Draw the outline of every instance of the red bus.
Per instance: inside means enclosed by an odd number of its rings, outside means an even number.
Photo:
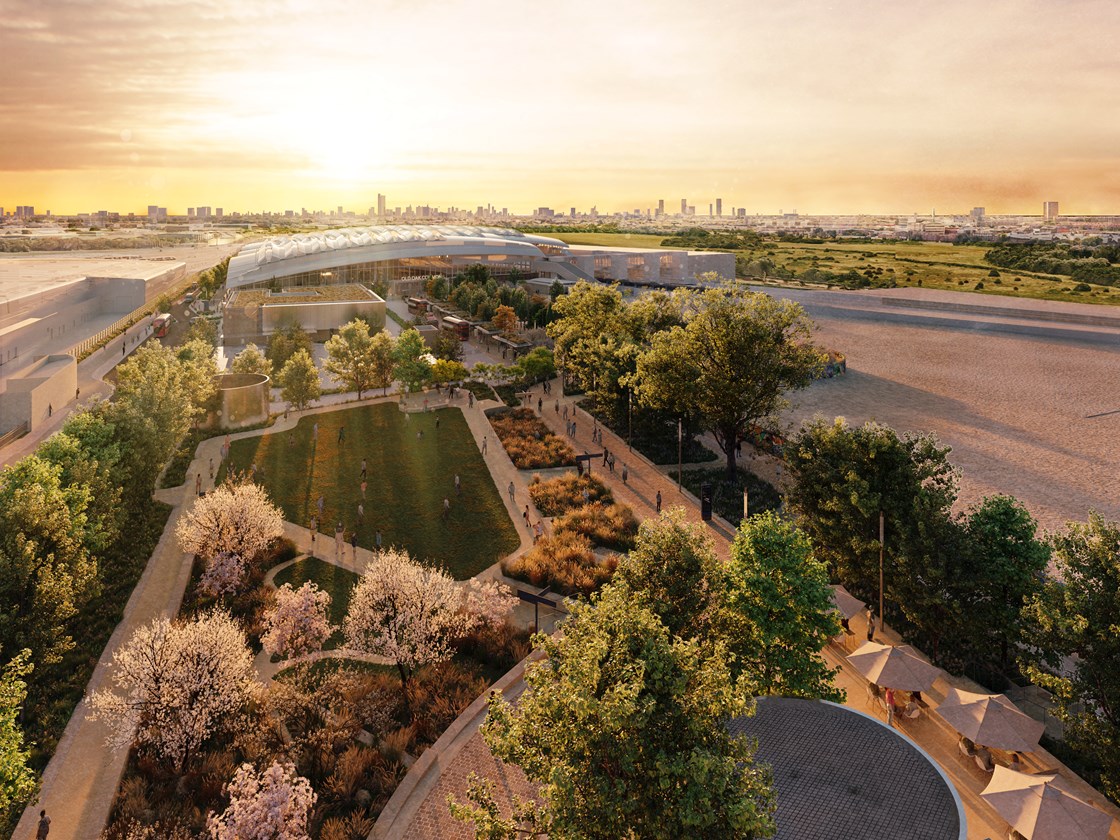
[[[171,324],[172,316],[167,313],[159,314],[153,321],[152,326],[154,336],[162,338],[166,336],[169,330]]]

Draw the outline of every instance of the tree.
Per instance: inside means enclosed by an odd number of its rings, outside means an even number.
[[[723,632],[752,695],[780,695],[843,702],[845,693],[833,684],[838,669],[829,669],[820,654],[841,628],[833,609],[827,569],[814,558],[807,535],[771,512],[743,520],[733,544],[727,575],[726,609],[720,614]]]
[[[25,805],[37,788],[36,775],[28,766],[30,751],[24,747],[23,733],[19,723],[20,713],[27,694],[27,685],[24,678],[32,671],[33,666],[29,659],[32,651],[25,649],[8,662],[0,676],[0,818],[8,817]]]
[[[1056,575],[1048,579],[1040,592],[1032,597],[1023,611],[1028,624],[1027,645],[1023,650],[1027,672],[1032,682],[1052,692],[1055,702],[1054,713],[1063,724],[1065,743],[1100,768],[1100,789],[1114,801],[1120,802],[1120,667],[1120,531],[1120,523],[1106,520],[1094,511],[1086,523],[1071,523],[1066,531],[1052,537]]]
[[[438,359],[431,367],[431,381],[438,384],[445,384],[462,381],[468,379],[470,375],[465,366],[461,362]]]
[[[312,343],[311,336],[297,323],[292,323],[270,335],[266,355],[275,370],[281,370],[287,364],[288,360],[300,350],[304,350],[310,358],[312,351]]]
[[[433,352],[437,359],[445,359],[451,361],[461,362],[463,358],[462,342],[456,334],[449,330],[440,330],[436,337]]]
[[[266,357],[254,343],[250,343],[231,361],[230,371],[234,373],[251,374],[262,374],[271,377],[273,372],[272,362]]]
[[[334,630],[328,619],[331,596],[308,580],[298,589],[293,589],[290,584],[285,584],[276,591],[275,604],[266,614],[264,621],[266,630],[261,639],[262,647],[267,653],[285,658],[293,658],[319,650]]]
[[[325,366],[327,371],[350,390],[357,391],[360,400],[364,391],[376,386],[376,372],[372,348],[372,340],[367,322],[359,319],[354,319],[341,328],[338,333],[327,341],[326,346],[328,357]]]
[[[214,345],[203,338],[194,338],[178,348],[177,356],[182,372],[182,380],[187,392],[192,409],[191,416],[192,422],[197,422],[204,417],[217,392],[215,377],[218,372],[214,352]]]
[[[207,821],[210,840],[309,840],[308,825],[309,813],[317,798],[308,779],[297,775],[294,765],[289,762],[274,761],[266,770],[258,774],[249,763],[242,764],[226,788],[231,802],[221,816],[211,815]]]
[[[123,451],[128,450],[129,481],[125,483],[135,496],[146,498],[150,493],[156,476],[190,428],[196,411],[183,367],[173,350],[158,344],[145,344],[133,353],[129,360],[117,367],[117,385],[107,418],[116,428],[118,441]]]
[[[372,371],[371,388],[381,387],[384,395],[388,389],[392,384],[393,380],[395,341],[389,332],[383,329],[374,334],[371,339],[370,352]]]
[[[879,563],[879,512],[884,512],[886,541],[884,548],[888,588],[896,578],[898,558],[919,536],[933,517],[946,515],[957,496],[957,474],[947,460],[950,449],[940,446],[933,434],[899,436],[890,428],[873,422],[851,428],[839,417],[832,425],[820,419],[807,424],[783,449],[794,482],[786,501],[799,516],[799,525],[809,536],[816,556],[855,594],[866,599],[878,593]]]
[[[726,457],[728,479],[734,480],[736,468],[735,451],[751,424],[773,425],[780,410],[789,404],[785,392],[807,386],[822,367],[823,355],[810,344],[810,322],[799,304],[760,293],[743,293],[733,290],[711,289],[684,299],[686,324],[654,333],[649,349],[638,357],[636,374],[632,379],[638,399],[647,406],[697,418],[703,428],[711,432]]]
[[[516,312],[509,306],[499,304],[493,316],[492,321],[493,326],[501,333],[508,336],[513,336],[517,334],[518,330],[518,320]]]
[[[223,483],[206,495],[195,500],[176,525],[176,535],[182,550],[213,562],[219,558],[218,571],[213,576],[215,594],[236,589],[240,582],[242,565],[251,562],[277,538],[283,535],[283,520],[281,512],[271,501],[263,488],[248,480]]]
[[[556,361],[568,377],[591,394],[599,387],[605,390],[604,397],[608,400],[613,392],[610,388],[617,385],[617,377],[612,377],[609,372],[616,368],[616,359],[620,346],[631,341],[625,322],[625,307],[618,288],[580,282],[554,302],[553,311],[559,317],[547,326],[547,333],[554,341],[554,352]]]
[[[431,380],[431,364],[424,358],[428,351],[419,332],[414,329],[402,330],[393,353],[394,362],[393,377],[404,385],[407,392],[412,393],[419,391]]]
[[[557,374],[553,352],[545,347],[536,347],[519,358],[513,366],[519,378],[528,383],[534,383],[553,378]]]
[[[25,648],[31,649],[31,661],[41,664],[55,664],[72,645],[66,624],[98,589],[97,565],[87,548],[87,511],[90,490],[84,485],[61,486],[61,468],[31,454],[0,472],[0,605],[0,656],[9,660]]]
[[[217,346],[218,336],[216,322],[204,316],[199,316],[192,319],[187,334],[187,343],[197,340],[210,345],[212,348]]]
[[[722,568],[713,551],[711,541],[701,527],[688,522],[681,507],[662,513],[658,520],[647,520],[641,524],[633,550],[619,561],[616,571],[616,580],[623,582],[641,603],[659,617],[672,636],[694,638],[708,634],[711,609],[718,604],[722,587]]]
[[[321,396],[319,373],[311,357],[307,351],[300,349],[293,354],[280,371],[279,378],[282,398],[297,410],[302,410]]]
[[[381,551],[375,561],[369,565],[353,591],[344,625],[344,631],[348,644],[353,648],[389,658],[399,670],[406,706],[410,706],[410,681],[419,667],[449,660],[452,654],[452,642],[466,635],[479,624],[482,618],[464,607],[464,595],[457,583],[442,569],[423,566],[402,550]]]
[[[243,629],[227,612],[214,611],[189,620],[170,621],[162,617],[139,629],[113,656],[112,680],[115,690],[105,689],[90,696],[91,718],[106,722],[112,731],[110,742],[116,748],[128,748],[134,741],[144,750],[167,763],[172,771],[181,774],[195,755],[215,734],[230,731],[257,690],[256,676]]]
[[[1023,505],[1012,496],[998,495],[985,498],[967,512],[965,519],[969,556],[972,560],[963,588],[964,608],[961,613],[967,618],[969,626],[966,637],[973,641],[977,654],[988,660],[996,650],[1000,667],[1007,668],[1009,647],[1019,647],[1023,625],[1021,616],[1024,605],[1040,590],[1050,558],[1050,548],[1037,538],[1037,524]]]
[[[533,825],[553,838],[767,837],[773,833],[773,802],[767,773],[752,763],[752,749],[745,738],[729,734],[727,719],[750,713],[752,701],[734,687],[724,646],[673,637],[653,613],[634,599],[624,586],[607,585],[592,604],[574,604],[562,637],[535,636],[547,659],[526,669],[527,688],[514,706],[492,693],[483,734],[494,755],[523,769],[529,779],[539,785],[543,804]]]

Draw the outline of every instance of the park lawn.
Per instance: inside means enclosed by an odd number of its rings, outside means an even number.
[[[334,526],[340,520],[347,534],[356,529],[358,545],[373,549],[377,530],[381,530],[383,547],[403,547],[415,558],[445,566],[456,579],[468,579],[519,547],[518,535],[460,409],[452,408],[410,415],[400,412],[395,403],[382,403],[302,417],[294,430],[233,441],[228,465],[235,471],[247,471],[254,462],[258,465],[257,478],[289,521],[308,526],[321,493],[325,500],[320,525],[321,552],[333,551]],[[362,457],[368,459],[367,490],[364,521],[358,522]],[[455,495],[454,475],[460,475],[462,495]],[[450,499],[450,514],[443,518],[443,498]],[[319,427],[317,446],[312,439],[315,422]],[[344,442],[338,443],[339,428],[345,428]]]
[[[357,574],[332,563],[326,562],[315,557],[307,557],[296,561],[277,573],[274,578],[274,583],[277,588],[289,583],[294,590],[300,588],[304,583],[309,581],[330,595],[331,601],[328,619],[337,629],[324,645],[324,649],[335,649],[342,646],[343,637],[341,631],[341,627],[347,612],[352,591],[360,578]]]

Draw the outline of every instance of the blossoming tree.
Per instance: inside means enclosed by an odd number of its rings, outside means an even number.
[[[216,610],[191,620],[173,622],[162,617],[139,629],[114,655],[111,676],[114,689],[100,691],[90,696],[91,717],[105,721],[112,731],[108,743],[117,748],[128,748],[134,742],[168,764],[174,772],[181,773],[197,751],[214,735],[232,728],[257,688],[250,652],[243,629],[228,613]]]
[[[328,612],[331,601],[330,595],[308,580],[298,589],[293,589],[290,584],[285,584],[277,590],[275,604],[266,614],[264,620],[266,631],[261,638],[262,647],[269,654],[289,658],[300,656],[319,650],[335,628],[329,623]]]
[[[297,775],[293,764],[275,761],[259,775],[250,764],[243,764],[235,773],[227,788],[230,804],[220,816],[212,814],[207,821],[210,840],[308,840],[308,815],[317,798],[308,779]]]

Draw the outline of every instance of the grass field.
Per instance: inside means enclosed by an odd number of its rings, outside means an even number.
[[[999,277],[988,276],[993,267],[982,259],[990,245],[958,245],[934,242],[891,241],[868,243],[826,241],[822,243],[786,242],[767,237],[757,249],[736,252],[750,261],[767,260],[773,265],[771,275],[784,269],[797,275],[813,268],[836,273],[874,271],[879,281],[893,280],[898,287],[916,287],[1051,300],[1120,305],[1120,289],[1094,285],[1089,292],[1074,292],[1076,282],[1068,277],[998,268]],[[570,244],[595,245],[610,247],[660,247],[663,236],[640,234],[548,233]]]
[[[401,546],[416,558],[443,564],[457,580],[471,577],[518,547],[519,538],[459,408],[411,415],[402,414],[392,402],[303,417],[293,431],[233,441],[229,462],[234,470],[247,471],[254,462],[258,465],[257,477],[289,521],[308,526],[321,493],[325,504],[319,530],[325,542],[319,553],[333,551],[334,524],[340,520],[347,532],[356,528],[359,546],[373,548],[376,531],[381,530],[383,546]],[[358,505],[361,501],[361,459],[368,459],[367,486],[364,521],[358,521]],[[462,495],[455,495],[454,475],[460,475]],[[444,519],[443,498],[450,499],[450,514]],[[338,429],[345,427],[344,443],[338,444]],[[313,425],[319,425],[317,446],[313,438]]]

